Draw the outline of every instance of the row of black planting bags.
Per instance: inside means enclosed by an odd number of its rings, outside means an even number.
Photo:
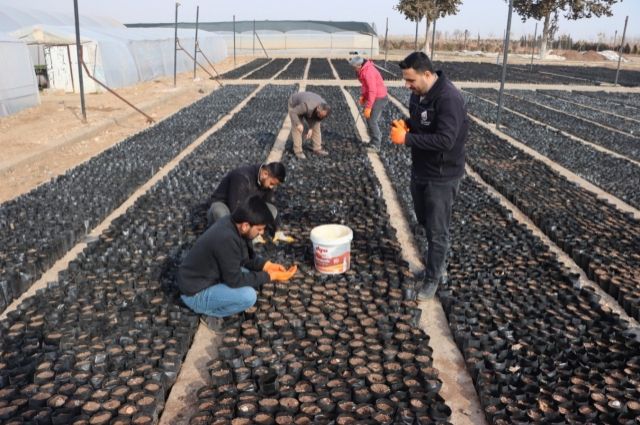
[[[640,345],[624,321],[599,302],[598,296],[587,287],[581,288],[576,275],[569,272],[546,246],[471,178],[466,177],[454,207],[451,252],[448,269],[449,283],[437,291],[456,342],[462,352],[477,389],[483,409],[490,423],[519,423],[544,421],[548,423],[632,423],[640,414]],[[627,235],[637,235],[637,222],[569,182],[534,159],[516,150],[476,125],[472,125],[467,146],[467,162],[534,219],[553,238],[555,234],[565,241],[563,248],[582,246],[582,250],[571,248],[571,252],[581,265],[600,261],[602,268],[620,283],[635,269],[627,263],[610,264],[614,256],[630,257],[639,251]],[[383,142],[381,157],[419,242],[425,241],[413,215],[409,189],[410,157],[408,149]],[[404,114],[391,103],[383,113],[383,133],[389,130],[388,123]],[[637,314],[637,298],[618,297],[631,313]],[[601,235],[602,221],[614,236]],[[357,89],[351,89],[354,100],[360,95]],[[619,288],[633,288],[628,281]]]
[[[627,158],[636,161],[640,160],[640,138],[627,128],[638,123],[632,120],[622,120],[605,112],[595,111],[587,120],[576,116],[581,109],[573,104],[568,105],[564,102],[554,102],[546,96],[535,96],[533,91],[505,91],[504,102],[504,107],[537,121],[596,145],[606,148]],[[469,93],[482,99],[497,103],[498,91],[493,89],[465,89]],[[608,128],[602,125],[616,126],[616,123],[620,125],[621,129]],[[559,111],[558,106],[566,108],[566,112]],[[551,107],[552,102],[555,107]]]
[[[0,418],[5,424],[32,423],[76,424],[131,423],[142,424],[155,423],[163,407],[164,399],[175,379],[198,323],[197,317],[178,301],[174,283],[175,271],[187,247],[203,232],[206,222],[205,214],[213,191],[224,174],[236,166],[262,161],[270,150],[286,114],[286,109],[270,107],[275,104],[284,105],[295,86],[267,86],[227,123],[210,137],[112,224],[109,228],[60,274],[59,280],[26,300],[0,324]]]
[[[222,75],[222,78],[231,79],[235,79],[243,77],[246,79],[270,79],[282,70],[276,79],[302,79],[308,62],[309,61],[308,79],[335,79],[329,60],[325,58],[297,58],[291,61],[282,58],[270,60],[264,58],[260,58],[236,68]],[[351,78],[356,78],[354,73]]]
[[[191,418],[191,424],[337,424],[446,423],[451,412],[438,393],[442,383],[432,365],[432,352],[427,335],[417,326],[421,313],[415,300],[415,281],[405,262],[401,260],[399,243],[392,228],[378,181],[360,143],[356,140],[353,120],[343,94],[338,87],[310,86],[306,89],[318,93],[332,105],[332,115],[322,123],[323,147],[329,151],[329,157],[319,157],[307,151],[307,160],[299,160],[289,153],[282,159],[287,168],[287,181],[277,192],[276,201],[280,211],[283,230],[297,239],[290,245],[267,245],[261,249],[266,257],[287,264],[298,263],[299,271],[290,282],[264,285],[256,305],[244,313],[242,323],[227,327],[222,336],[218,359],[208,363],[212,383],[198,390],[198,410]],[[323,275],[314,270],[314,253],[308,236],[313,227],[327,223],[344,224],[353,230],[349,272],[337,275]]]
[[[510,108],[551,126],[624,155],[628,153],[629,157],[637,159],[638,153],[629,149],[628,143],[637,143],[640,132],[640,122],[635,118],[640,112],[640,108],[625,104],[625,97],[619,98],[617,93],[607,93],[607,97],[601,100],[597,97],[600,92],[595,92],[590,96],[575,92],[555,90],[507,90],[505,101],[512,102]],[[486,99],[495,100],[493,92],[477,92],[472,88],[465,91],[477,94]],[[637,101],[640,101],[640,94],[636,94]],[[605,139],[603,144],[599,139]]]
[[[54,263],[133,193],[138,187],[151,178],[154,174],[254,90],[257,86],[227,86],[212,93],[164,120],[126,139],[109,149],[48,182],[0,206],[0,313],[25,291]]]
[[[529,118],[521,116],[509,110],[502,110],[501,131],[519,142],[524,144],[593,184],[624,201],[635,208],[640,208],[640,174],[638,165],[630,160],[623,157],[614,156],[575,139],[558,131],[535,122]],[[488,123],[495,123],[497,112],[497,106],[475,95],[467,94],[468,110],[470,114]],[[396,89],[389,89],[393,93],[397,93]],[[577,120],[572,118],[572,122]]]
[[[524,65],[509,65],[507,69],[506,82],[517,83],[580,85],[599,85],[603,82],[608,83],[613,83],[615,79],[615,70],[603,67],[583,67],[544,65],[536,65],[532,67]],[[448,62],[434,61],[434,69],[443,70],[450,79],[457,81],[474,81],[497,82],[501,80],[502,66],[490,63],[470,62]],[[402,73],[397,61],[387,61],[377,60],[376,64],[382,67],[381,71],[385,80],[396,80],[401,79]],[[619,85],[634,87],[640,85],[640,72],[633,70],[621,70],[619,77]]]

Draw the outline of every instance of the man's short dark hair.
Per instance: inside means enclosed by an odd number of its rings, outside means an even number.
[[[320,103],[316,108],[316,114],[315,112],[316,118],[318,112],[322,111],[326,112],[326,114],[324,118],[328,118],[330,115],[332,110],[331,109],[330,105],[326,103]]]
[[[402,69],[407,69],[411,68],[419,72],[423,72],[428,71],[432,73],[435,72],[432,61],[430,59],[425,53],[421,52],[413,52],[407,56],[404,60],[399,63],[399,67]]]
[[[232,214],[232,220],[237,224],[247,222],[252,226],[259,225],[273,225],[274,218],[264,200],[256,195],[247,199],[236,207]]]
[[[281,162],[270,162],[262,167],[269,173],[270,177],[275,178],[281,183],[285,182],[286,174],[286,170],[284,166]]]

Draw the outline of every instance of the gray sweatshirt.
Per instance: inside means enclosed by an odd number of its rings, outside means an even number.
[[[315,93],[311,92],[296,92],[289,98],[288,105],[292,121],[292,126],[297,126],[302,124],[302,118],[305,118],[309,127],[312,127],[318,120],[314,113],[316,108],[321,104],[326,102],[322,97]]]
[[[255,256],[250,241],[243,238],[239,233],[230,216],[225,216],[210,227],[198,238],[184,259],[177,273],[177,282],[180,293],[191,296],[217,283],[223,283],[232,288],[250,286],[257,289],[263,284],[269,281],[269,274],[261,270],[267,261]],[[243,266],[250,271],[244,274],[241,270]]]

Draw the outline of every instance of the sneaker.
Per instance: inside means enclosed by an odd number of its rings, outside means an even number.
[[[438,281],[425,281],[425,282],[419,292],[417,297],[419,301],[423,301],[428,300],[433,298],[436,293],[438,286]]]
[[[313,153],[320,156],[327,156],[329,155],[328,151],[327,151],[323,149],[319,149],[317,150],[313,150]]]
[[[223,325],[223,318],[202,315],[200,318],[200,323],[205,326],[210,330],[217,333],[221,332]]]
[[[306,155],[302,152],[298,152],[300,153],[295,153],[296,158],[302,160],[306,159]]]

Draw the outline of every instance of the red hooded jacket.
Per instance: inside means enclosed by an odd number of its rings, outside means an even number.
[[[387,89],[380,73],[371,60],[367,60],[358,72],[358,78],[362,85],[361,93],[365,100],[365,108],[372,108],[375,100],[387,96]]]

